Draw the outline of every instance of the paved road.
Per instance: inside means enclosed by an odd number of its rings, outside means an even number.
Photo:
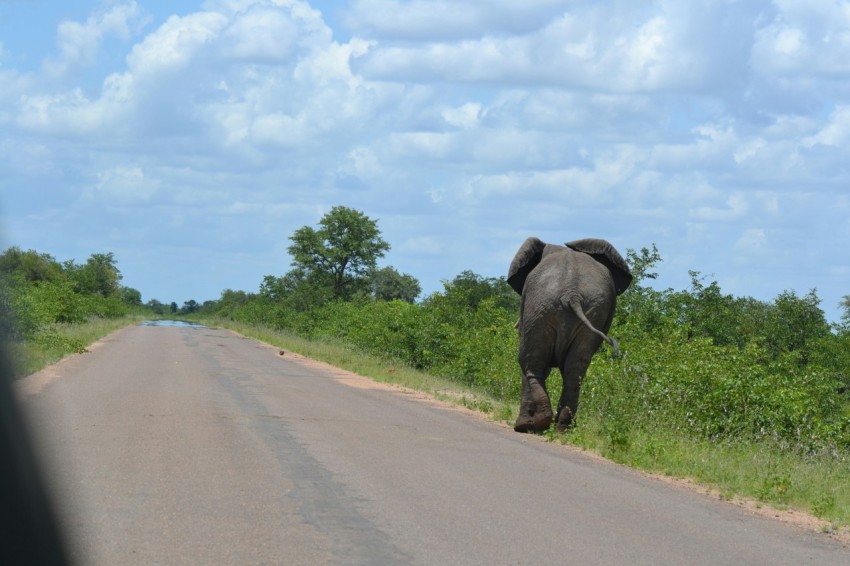
[[[748,564],[850,564],[850,548],[824,536],[751,515],[741,509],[637,474],[412,395],[372,386],[369,381],[287,354],[222,329],[138,327],[118,331],[92,350],[15,384],[37,434],[79,562],[86,564],[488,564]]]

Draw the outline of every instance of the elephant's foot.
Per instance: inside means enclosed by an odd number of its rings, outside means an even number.
[[[532,423],[532,416],[524,416],[520,415],[517,419],[515,423],[514,428],[515,432],[526,433],[531,431]]]
[[[534,433],[547,431],[551,424],[553,419],[552,411],[551,410],[533,414],[535,415],[520,415],[515,422],[514,429],[517,432],[521,432],[525,433],[529,432]]]
[[[565,407],[559,411],[556,426],[556,431],[562,432],[572,427],[574,423],[573,418],[573,413],[569,407]]]
[[[515,432],[542,432],[548,430],[554,416],[548,394],[545,388],[545,378],[530,376],[524,379],[523,397],[521,402],[519,415],[514,427]]]

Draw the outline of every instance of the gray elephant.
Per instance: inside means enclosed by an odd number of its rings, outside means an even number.
[[[517,325],[520,335],[518,360],[522,371],[522,394],[520,410],[514,428],[518,432],[539,432],[547,430],[553,419],[552,407],[546,387],[546,380],[552,367],[559,368],[564,383],[556,415],[556,426],[560,431],[571,425],[576,412],[581,383],[593,355],[604,340],[614,348],[615,355],[619,355],[617,342],[606,335],[614,317],[617,296],[624,292],[632,282],[629,266],[609,242],[599,239],[586,239],[569,242],[564,246],[547,244],[532,236],[523,243],[510,265],[508,283],[522,298],[521,314]]]

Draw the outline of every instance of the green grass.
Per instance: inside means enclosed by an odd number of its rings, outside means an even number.
[[[55,324],[41,330],[34,339],[25,341],[15,341],[7,343],[6,347],[11,363],[14,380],[29,375],[57,362],[69,354],[85,352],[87,347],[101,338],[121,328],[137,323],[152,317],[144,314],[129,314],[119,318],[109,319],[95,317],[83,323],[65,324]]]
[[[715,442],[684,437],[660,429],[628,432],[625,442],[622,438],[614,441],[600,426],[589,424],[563,434],[550,434],[552,440],[577,446],[634,468],[675,478],[692,480],[727,499],[746,498],[779,509],[793,509],[809,513],[830,523],[835,529],[850,526],[850,466],[845,456],[833,454],[807,455],[788,450],[772,442]]]
[[[847,455],[834,454],[806,455],[769,442],[719,442],[690,438],[665,429],[662,422],[653,427],[633,427],[621,418],[608,423],[582,421],[580,410],[578,425],[567,433],[548,432],[545,436],[553,441],[572,445],[633,468],[674,478],[688,479],[726,499],[743,499],[780,509],[793,509],[811,514],[828,522],[828,530],[846,530],[850,525],[850,462]],[[383,382],[393,383],[428,393],[435,397],[486,413],[491,419],[512,423],[516,415],[518,403],[496,399],[470,387],[360,353],[340,342],[312,342],[288,333],[226,320],[208,319],[204,323],[228,328],[236,332]]]

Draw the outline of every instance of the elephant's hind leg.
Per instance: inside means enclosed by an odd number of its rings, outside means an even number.
[[[522,387],[522,396],[519,414],[514,426],[515,432],[542,432],[548,429],[553,419],[553,415],[550,398],[544,384],[550,369],[547,368],[541,371],[523,370]]]
[[[579,346],[574,346],[568,353],[560,368],[563,379],[563,387],[558,405],[556,429],[560,431],[566,430],[572,425],[577,411],[581,385],[594,353],[601,343],[601,339],[593,335]]]

